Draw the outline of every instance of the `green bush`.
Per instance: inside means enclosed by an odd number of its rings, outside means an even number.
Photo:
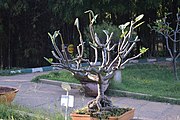
[[[113,32],[112,41],[113,42],[117,42],[120,38],[121,33],[121,29],[117,28],[119,27],[115,25],[112,25],[112,23],[103,22],[102,24],[94,25],[94,29],[98,36],[101,41],[105,41],[106,40],[106,36],[102,30],[106,30],[110,33]],[[91,38],[89,30],[89,26],[88,28],[86,28],[84,32],[84,36],[86,36],[85,40],[87,41],[85,42],[89,42],[91,39]]]

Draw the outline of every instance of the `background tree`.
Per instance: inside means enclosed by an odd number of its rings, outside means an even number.
[[[144,46],[149,48],[149,50],[143,57],[165,57],[169,55],[167,51],[165,41],[164,43],[164,38],[160,37],[154,32],[149,29],[146,25],[152,23],[158,19],[163,17],[167,13],[172,12],[173,16],[177,13],[177,9],[180,5],[180,0],[129,0],[131,1],[123,0],[101,0],[94,2],[91,0],[0,0],[0,20],[1,31],[0,42],[1,50],[0,54],[1,58],[1,68],[20,67],[35,67],[44,65],[48,64],[43,60],[43,56],[51,56],[50,49],[51,49],[50,44],[51,44],[48,40],[48,35],[43,33],[51,32],[58,29],[61,29],[61,32],[64,39],[65,44],[70,44],[74,43],[75,45],[78,38],[77,32],[73,27],[73,18],[78,17],[82,21],[81,28],[87,28],[88,19],[82,17],[84,11],[91,9],[98,13],[100,13],[98,19],[98,24],[102,24],[104,22],[111,23],[116,26],[132,19],[137,15],[143,13],[144,15],[143,21],[146,21],[143,25],[136,30],[137,34],[141,39],[141,41],[137,43],[134,50],[131,53],[132,55],[138,53],[140,48]],[[176,25],[175,24],[175,18],[176,17],[171,17],[172,24]]]
[[[170,55],[170,56],[172,59],[173,66],[174,76],[176,80],[179,80],[177,73],[177,69],[176,64],[177,60],[180,55],[180,51],[178,50],[178,46],[180,46],[180,9],[179,11],[176,15],[176,24],[174,28],[173,28],[171,23],[167,21],[167,20],[169,16],[168,14],[163,18],[159,20],[158,19],[155,23],[155,26],[154,26],[150,29],[154,30],[164,36],[166,43],[167,49]],[[170,44],[172,44],[172,47],[170,47]]]

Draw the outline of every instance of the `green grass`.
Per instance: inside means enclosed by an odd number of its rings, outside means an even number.
[[[110,83],[110,84],[109,88],[119,90],[121,90],[133,92],[148,94],[155,96],[169,97],[176,98],[180,98],[180,81],[175,81],[172,70],[172,68],[170,68],[164,65],[152,64],[137,64],[139,65],[135,65],[125,66],[127,67],[123,70],[122,71],[122,75],[123,81],[122,83],[116,82],[112,80]],[[61,71],[57,72],[52,72],[48,74],[40,76],[39,76],[33,80],[36,81],[40,78],[55,80],[58,80],[66,82],[79,83],[79,81],[74,78],[69,72],[65,71]],[[178,66],[178,75],[180,79],[180,66]]]
[[[123,83],[119,83],[114,81],[111,82],[110,87],[112,89],[122,90],[126,91],[135,92],[153,95],[154,96],[159,96],[176,98],[180,98],[180,83],[179,81],[175,81],[173,74],[172,69],[170,69],[166,66],[154,65],[145,64],[147,65],[139,65],[127,66],[122,72]],[[180,79],[180,69],[178,69],[178,75]]]
[[[15,105],[8,105],[0,104],[0,120],[2,119],[3,120],[64,120],[64,117],[63,116],[59,114],[55,115],[50,115],[47,113],[43,113],[39,111],[33,110],[31,110],[27,108]]]
[[[73,77],[73,76],[70,72],[65,70],[60,70],[62,71],[51,72],[48,74],[42,75],[37,77],[32,80],[32,81],[37,82],[38,82],[39,79],[46,79],[60,81],[72,83],[80,83],[77,79]]]

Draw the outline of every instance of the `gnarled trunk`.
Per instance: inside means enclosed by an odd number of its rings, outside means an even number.
[[[111,101],[112,100],[107,99],[109,98],[104,95],[106,94],[104,94],[106,89],[103,84],[108,84],[104,82],[103,78],[99,75],[99,81],[97,82],[98,94],[96,98],[88,103],[88,108],[90,112],[99,111],[99,112],[102,111],[107,110],[113,107],[113,105]]]

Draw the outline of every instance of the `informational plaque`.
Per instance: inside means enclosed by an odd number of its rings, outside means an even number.
[[[68,107],[73,107],[74,105],[74,96],[70,95],[61,95],[61,106],[67,106],[68,104]]]

